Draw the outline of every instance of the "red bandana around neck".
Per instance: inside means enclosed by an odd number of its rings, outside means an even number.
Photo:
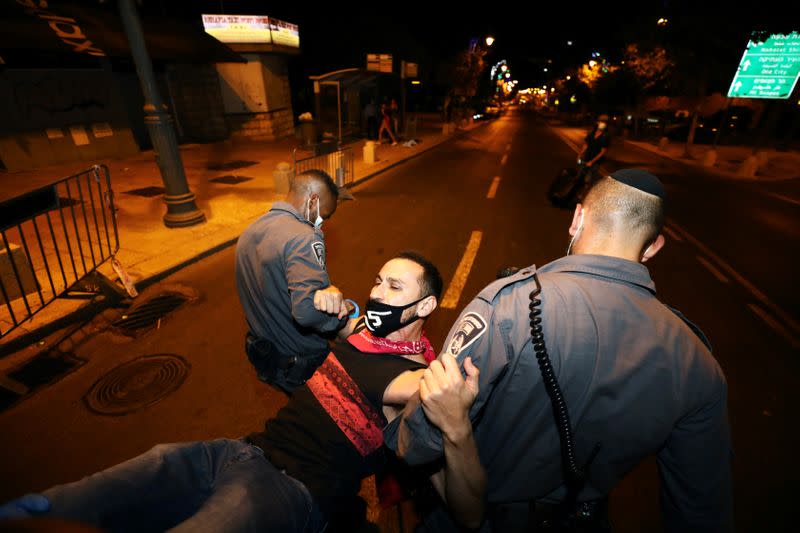
[[[350,344],[359,350],[366,353],[383,353],[407,355],[416,354],[422,354],[427,363],[431,363],[436,358],[436,354],[424,333],[418,341],[393,341],[385,338],[373,336],[365,327],[360,332],[350,335],[347,339]]]

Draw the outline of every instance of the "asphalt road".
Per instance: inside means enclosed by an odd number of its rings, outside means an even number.
[[[798,236],[798,204],[787,200],[793,185],[741,183],[716,179],[619,142],[613,145],[605,168],[648,167],[664,180],[671,198],[667,246],[649,265],[661,299],[683,311],[704,329],[728,378],[730,415],[735,447],[734,465],[737,530],[789,531],[800,470],[795,459],[798,375],[798,335],[791,324],[798,319],[797,288],[793,278]],[[284,397],[256,380],[242,352],[244,320],[238,304],[233,276],[233,251],[229,249],[185,269],[148,291],[179,290],[193,297],[190,302],[161,321],[158,328],[131,339],[104,329],[114,312],[98,318],[69,342],[75,354],[86,364],[0,415],[0,500],[79,477],[140,453],[156,443],[239,436],[260,427],[284,402]],[[544,190],[559,169],[574,162],[575,152],[535,115],[509,114],[389,171],[353,190],[356,200],[344,203],[325,227],[330,275],[346,295],[364,303],[375,274],[383,262],[402,249],[417,249],[438,264],[448,287],[468,247],[475,251],[474,261],[453,309],[439,309],[427,324],[427,333],[438,349],[461,308],[506,265],[544,264],[564,254],[571,213],[548,206]],[[98,416],[87,409],[82,398],[98,378],[120,364],[147,354],[178,354],[188,361],[192,370],[180,389],[156,404],[124,416]],[[660,531],[657,471],[653,460],[636,469],[612,494],[612,519],[618,532]]]

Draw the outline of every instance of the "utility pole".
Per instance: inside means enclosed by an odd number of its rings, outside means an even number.
[[[134,4],[133,0],[118,0],[119,10],[125,33],[128,40],[144,96],[144,120],[149,132],[165,189],[164,201],[167,206],[167,211],[163,218],[166,227],[185,227],[204,222],[206,217],[195,205],[195,196],[189,189],[169,111],[158,91],[151,61],[146,48],[140,20]]]

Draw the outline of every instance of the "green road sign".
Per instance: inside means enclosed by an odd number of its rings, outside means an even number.
[[[728,97],[778,99],[786,99],[790,97],[800,74],[800,33],[794,32],[788,35],[780,34],[773,34],[766,41],[759,43],[749,41],[741,60],[728,92]]]

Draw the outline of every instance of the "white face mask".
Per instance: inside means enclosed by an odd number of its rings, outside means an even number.
[[[313,224],[315,228],[320,229],[323,223],[323,219],[320,213],[319,198],[317,201],[317,214]],[[307,201],[307,210],[306,219],[310,221],[310,210],[311,198],[309,197]]]
[[[568,246],[566,255],[571,255],[571,250],[575,242],[579,236],[582,230],[584,222],[584,216],[585,210],[582,208],[580,218],[579,225],[575,233],[572,237]]]

